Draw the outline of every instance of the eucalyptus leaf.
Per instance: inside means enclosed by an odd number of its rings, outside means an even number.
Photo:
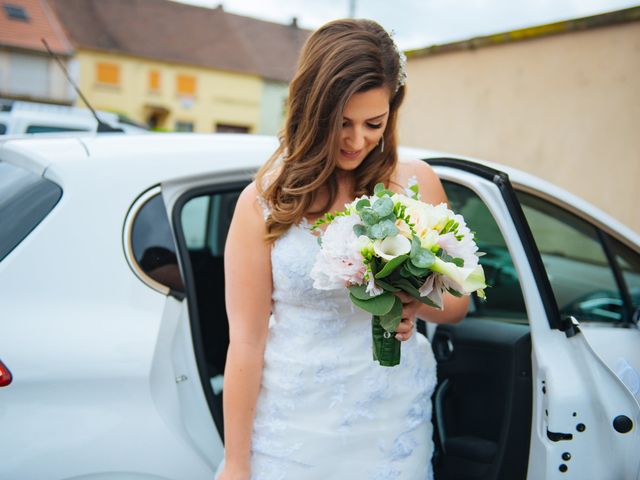
[[[398,235],[399,231],[394,222],[388,220],[384,220],[375,224],[370,227],[371,238],[378,239],[382,239],[386,237]]]
[[[394,296],[395,300],[393,305],[390,311],[385,315],[380,316],[380,322],[382,326],[386,331],[390,332],[394,332],[400,323],[402,318],[402,303],[400,299],[396,296]]]
[[[411,263],[415,266],[421,268],[427,268],[431,266],[435,261],[435,255],[429,250],[420,247],[420,249],[416,253],[411,255]]]
[[[380,218],[383,218],[393,213],[394,204],[390,197],[383,197],[376,200],[372,206],[373,209]]]
[[[364,207],[359,213],[361,218],[365,224],[371,226],[378,223],[380,221],[380,217],[377,214],[372,208],[368,207]]]
[[[361,224],[357,224],[353,226],[353,230],[354,234],[358,237],[362,235],[368,236],[368,231],[367,227]]]
[[[370,207],[371,204],[370,203],[369,199],[365,198],[360,200],[356,203],[356,211],[360,212],[359,211],[366,207]]]
[[[413,235],[411,241],[411,250],[410,254],[412,257],[418,254],[418,252],[422,249],[421,242],[417,235]]]
[[[415,266],[412,262],[406,262],[404,265],[409,274],[410,275],[405,275],[408,277],[413,275],[414,276],[420,277],[424,276],[430,271],[429,268],[423,267],[419,267]]]
[[[383,183],[378,183],[374,188],[374,192],[375,196],[380,197],[382,197],[386,195],[391,196],[394,194],[390,190],[386,189]]]
[[[348,287],[350,294],[361,300],[368,300],[373,297],[371,297],[366,291],[366,285],[353,285]]]
[[[383,267],[375,276],[376,279],[383,278],[387,277],[390,274],[410,256],[406,255],[399,255],[386,263]]]
[[[350,293],[350,298],[353,303],[360,308],[374,315],[379,316],[387,314],[393,306],[394,300],[396,297],[391,293],[385,292],[380,295],[371,298],[367,300],[363,300],[356,297]]]

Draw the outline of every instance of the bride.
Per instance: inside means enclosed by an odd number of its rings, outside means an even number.
[[[400,293],[404,313],[395,337],[403,341],[401,363],[394,368],[382,367],[372,359],[370,315],[351,306],[347,291],[316,291],[309,275],[318,249],[317,234],[308,227],[325,212],[341,209],[358,195],[371,194],[376,183],[383,182],[390,189],[402,193],[410,180],[419,182],[423,200],[436,205],[447,200],[437,175],[422,161],[398,161],[396,146],[397,114],[405,93],[404,57],[384,29],[371,20],[336,20],[325,25],[312,34],[305,45],[290,89],[286,122],[278,149],[239,198],[227,239],[225,252],[226,304],[231,332],[224,383],[225,460],[219,480],[318,479],[432,479],[431,458],[432,452],[431,397],[436,381],[436,364],[428,340],[421,335],[413,335],[416,316],[436,323],[460,321],[466,313],[468,298],[446,297],[444,310],[436,310]]]

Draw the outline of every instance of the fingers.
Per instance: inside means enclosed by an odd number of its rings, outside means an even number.
[[[400,341],[406,341],[412,336],[414,329],[414,320],[417,307],[415,299],[407,293],[399,291],[394,294],[403,302],[402,316],[402,320],[396,329],[396,333],[395,338]]]
[[[403,318],[401,322],[396,329],[396,333],[395,338],[400,341],[406,341],[412,336],[414,328],[414,321],[410,318]]]

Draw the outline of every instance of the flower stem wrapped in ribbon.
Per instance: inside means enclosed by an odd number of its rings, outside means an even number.
[[[473,233],[468,229],[463,217],[454,213],[444,204],[434,206],[420,201],[418,187],[415,183],[405,191],[409,195],[397,194],[386,189],[382,183],[375,186],[374,195],[357,198],[342,211],[327,214],[319,219],[312,228],[328,224],[320,240],[321,248],[311,272],[315,288],[328,290],[348,287],[351,302],[372,315],[373,358],[383,366],[394,366],[400,364],[401,352],[400,343],[395,337],[395,331],[401,321],[403,304],[394,293],[402,291],[425,304],[442,309],[444,292],[449,292],[455,296],[468,295],[473,292],[484,298],[485,279]]]

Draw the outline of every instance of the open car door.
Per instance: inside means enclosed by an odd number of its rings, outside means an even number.
[[[613,315],[616,310],[593,293],[593,283],[614,294],[618,323],[609,327],[620,332],[607,338],[618,338],[621,358],[640,371],[640,332],[632,319],[634,283],[640,278],[640,267],[635,264],[637,251],[619,255],[629,268],[599,268],[615,260],[614,240],[604,242],[598,233],[595,240],[603,245],[602,263],[597,249],[573,234],[584,233],[586,228],[552,209],[547,212],[530,193],[516,191],[505,173],[465,160],[439,158],[428,160],[443,181],[452,209],[464,216],[477,239],[488,284],[486,303],[474,300],[467,319],[456,325],[439,325],[430,335],[438,364],[438,386],[434,395],[434,417],[437,451],[434,461],[437,480],[470,479],[640,479],[640,436],[637,425],[640,418],[640,405],[630,390],[613,371],[611,354],[591,346],[579,321],[589,321],[597,306]],[[542,213],[565,227],[551,225],[551,231],[561,237],[556,244],[566,244],[582,253],[586,264],[600,267],[592,271],[584,268],[579,255],[559,255],[542,244],[543,235],[529,224],[541,224]],[[559,265],[572,274],[561,276]]]

